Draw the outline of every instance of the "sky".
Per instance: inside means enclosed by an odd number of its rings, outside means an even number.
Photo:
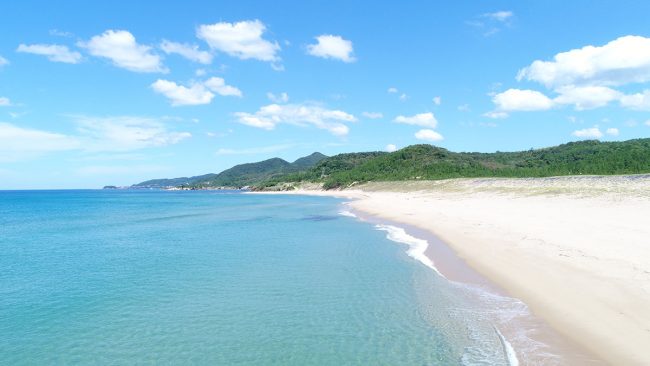
[[[207,1],[148,2],[24,1],[3,3],[0,36],[0,189],[99,188],[105,185],[123,186],[154,178],[189,176],[222,171],[236,164],[278,157],[291,161],[316,151],[329,155],[361,151],[393,151],[412,144],[429,143],[455,151],[514,151],[545,147],[585,139],[615,141],[650,137],[650,1],[387,1],[361,2],[339,1]]]

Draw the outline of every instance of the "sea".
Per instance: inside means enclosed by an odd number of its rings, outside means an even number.
[[[359,219],[339,198],[290,195],[260,195],[229,191],[64,190],[56,191],[0,191],[0,365],[136,364],[265,365],[518,365],[525,350],[517,349],[499,327],[526,310],[522,303],[451,281],[437,271],[435,262],[422,255],[427,241],[410,235],[405,229],[390,223],[378,224]]]

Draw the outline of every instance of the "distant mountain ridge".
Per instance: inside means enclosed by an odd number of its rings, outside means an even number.
[[[294,173],[311,168],[319,162],[328,157],[319,152],[315,152],[307,156],[302,157],[290,163],[280,158],[273,158],[258,162],[241,164],[225,170],[219,173],[213,173],[190,177],[183,177],[167,179],[155,179],[146,181],[132,185],[133,188],[150,188],[187,187],[201,188],[210,187],[231,187],[235,188],[252,185],[290,173]]]
[[[274,158],[255,163],[241,164],[219,173],[186,178],[162,179],[148,181],[132,186],[136,188],[158,188],[182,186],[196,188],[251,186],[255,189],[283,190],[294,188],[294,183],[307,182],[321,183],[325,189],[344,187],[370,181],[436,180],[453,178],[508,177],[518,178],[575,175],[602,175],[650,173],[650,138],[623,141],[603,142],[593,140],[573,142],[551,147],[524,151],[484,153],[472,152],[453,152],[443,148],[424,144],[408,146],[395,152],[373,152],[345,153],[330,157],[317,153],[298,159],[292,163],[279,158]]]

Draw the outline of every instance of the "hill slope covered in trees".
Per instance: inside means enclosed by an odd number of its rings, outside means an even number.
[[[637,139],[620,142],[579,141],[548,148],[516,152],[477,153],[453,152],[446,149],[429,145],[413,145],[391,153],[374,152],[370,153],[342,154],[324,159],[306,171],[289,173],[271,178],[260,184],[260,188],[269,187],[285,182],[299,182],[308,181],[324,183],[325,189],[348,186],[354,182],[381,181],[393,181],[417,179],[439,179],[469,177],[540,177],[570,175],[604,175],[650,173],[650,139]]]

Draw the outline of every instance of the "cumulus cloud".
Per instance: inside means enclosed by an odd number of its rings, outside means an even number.
[[[620,132],[618,128],[608,128],[605,133],[608,135],[613,136],[618,136]]]
[[[388,93],[397,93],[398,91],[398,89],[394,87],[389,87],[387,90]]]
[[[395,118],[394,122],[405,124],[414,125],[423,127],[436,128],[438,122],[433,113],[427,112],[428,113],[423,113],[410,116],[406,116],[400,115]]]
[[[392,144],[388,144],[387,146],[386,144],[385,151],[386,151],[390,153],[398,150],[398,147],[396,145]]]
[[[485,113],[484,116],[491,118],[503,118],[507,117],[509,112],[516,111],[534,111],[547,110],[553,107],[553,101],[549,98],[540,92],[532,90],[509,89],[504,92],[493,95],[492,101],[495,105],[496,109],[493,111]]]
[[[493,98],[493,102],[499,111],[528,111],[545,110],[550,109],[553,105],[552,100],[540,92],[532,90],[509,89],[504,92],[496,94]]]
[[[79,63],[82,59],[82,55],[78,52],[72,51],[66,46],[54,44],[36,44],[30,45],[20,44],[16,51],[23,53],[28,53],[45,56],[51,61],[56,62],[75,64]]]
[[[233,96],[242,97],[242,92],[237,88],[233,86],[226,84],[224,79],[219,77],[211,77],[203,83],[207,88],[216,93],[222,96]]]
[[[234,23],[221,22],[209,25],[200,25],[197,30],[197,37],[203,40],[213,49],[241,59],[255,59],[270,62],[278,62],[280,59],[277,53],[281,49],[277,42],[270,42],[262,37],[267,28],[260,20],[253,20]]]
[[[353,122],[357,121],[357,118],[346,112],[339,110],[331,110],[316,105],[300,104],[271,104],[262,107],[254,113],[238,112],[234,114],[238,122],[243,124],[262,129],[271,130],[275,128],[278,124],[288,124],[300,126],[313,126],[317,128],[327,130],[332,134],[338,136],[343,136],[348,134],[349,128],[345,123]]]
[[[589,85],[612,86],[622,85],[630,83],[641,83],[650,81],[650,38],[629,35],[619,38],[610,42],[603,46],[589,46],[560,53],[554,56],[552,61],[545,61],[537,60],[527,67],[519,71],[517,79],[535,81],[540,83],[550,88],[569,85]]]
[[[532,91],[519,97],[530,97],[527,103],[541,107],[517,110],[542,110],[550,108],[550,104],[556,106],[571,105],[577,110],[593,109],[606,106],[612,102],[618,101],[621,107],[636,110],[650,110],[650,89],[629,95],[613,87],[650,82],[650,38],[628,35],[616,39],[602,46],[587,46],[556,54],[551,61],[537,60],[519,71],[517,77],[518,81],[526,80],[540,83],[558,95],[550,101],[543,98],[540,92]]]
[[[579,87],[573,86],[565,86],[560,88],[556,91],[560,94],[552,100],[558,104],[563,104],[574,105],[576,110],[583,110],[596,108],[605,106],[605,105],[620,98],[622,93],[607,87],[599,86],[583,86]]]
[[[86,49],[93,56],[110,59],[115,66],[136,72],[142,72],[146,73],[155,72],[161,72],[165,73],[169,71],[163,65],[160,56],[152,52],[152,47],[144,45],[138,44],[135,38],[130,32],[123,30],[108,30],[100,35],[95,36],[86,42],[78,42],[79,46]]]
[[[151,86],[155,92],[163,95],[169,99],[172,106],[196,105],[209,104],[214,97],[214,94],[209,91],[203,84],[195,83],[187,87],[168,80],[158,79]]]
[[[420,140],[422,140],[434,142],[443,140],[443,136],[437,132],[433,130],[429,129],[421,129],[415,133],[415,137]]]
[[[383,118],[383,114],[379,112],[362,112],[362,116],[363,116],[369,119],[378,119]]]
[[[164,41],[160,44],[160,48],[167,54],[177,54],[189,60],[203,64],[211,64],[213,56],[208,52],[199,50],[198,45],[192,45],[173,42],[166,40],[162,40]]]
[[[348,63],[356,61],[356,59],[353,55],[353,46],[351,41],[343,39],[342,37],[333,35],[322,35],[315,37],[318,43],[307,46],[307,53],[310,55],[323,58],[330,58],[339,60]]]
[[[172,81],[160,79],[151,84],[152,89],[157,93],[161,94],[168,98],[173,106],[201,105],[210,103],[214,97],[216,93],[223,96],[242,96],[242,92],[237,88],[226,84],[223,78],[213,77],[203,82],[196,82],[192,83],[188,86],[178,84]]]
[[[629,95],[624,95],[620,97],[620,102],[621,106],[631,109],[636,110],[650,111],[650,90],[645,90],[641,93],[637,93]]]
[[[5,58],[1,56],[0,57],[0,67],[4,66],[9,64],[9,61]]]
[[[601,131],[598,126],[594,126],[594,127],[577,130],[572,132],[572,135],[580,138],[587,139],[599,139],[603,137],[603,133]]]
[[[0,97],[0,107],[7,106],[11,106],[11,102],[9,98],[5,97]]]
[[[435,105],[440,105],[441,103],[441,97],[439,96],[435,96],[432,100]]]
[[[267,98],[271,101],[275,103],[286,103],[289,101],[289,97],[287,93],[285,92],[279,93],[281,94],[276,95],[270,92],[267,92]]]

